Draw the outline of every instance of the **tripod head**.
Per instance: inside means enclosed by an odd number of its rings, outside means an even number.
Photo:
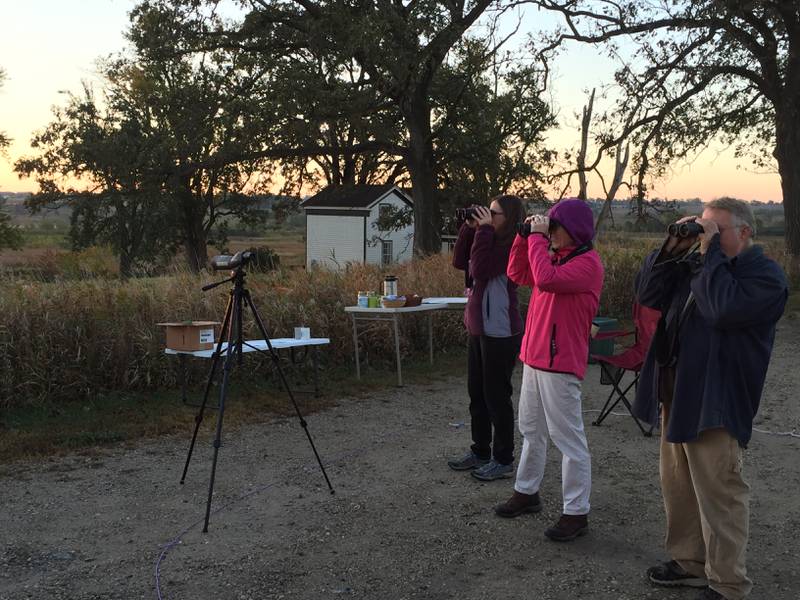
[[[224,280],[206,285],[202,287],[202,291],[207,291],[225,283],[233,281],[236,285],[243,286],[245,272],[244,268],[253,257],[253,253],[249,251],[240,251],[233,255],[220,255],[213,257],[210,261],[212,268],[216,271],[230,269],[230,277]]]

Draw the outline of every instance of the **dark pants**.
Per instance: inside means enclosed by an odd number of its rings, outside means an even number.
[[[473,442],[472,451],[479,457],[485,459],[492,457],[501,464],[511,464],[514,459],[514,415],[511,397],[513,391],[511,379],[520,349],[521,333],[512,337],[496,338],[485,336],[470,336],[468,347],[468,390],[470,398],[471,429]]]

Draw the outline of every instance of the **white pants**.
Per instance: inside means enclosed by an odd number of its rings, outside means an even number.
[[[591,486],[591,459],[584,430],[581,406],[581,381],[572,374],[554,373],[543,371],[524,365],[519,404],[519,428],[523,441],[515,485],[516,491],[527,494],[533,494],[539,491],[545,468],[548,436],[562,454],[562,479],[563,513],[569,515],[587,515],[590,509],[589,501]]]

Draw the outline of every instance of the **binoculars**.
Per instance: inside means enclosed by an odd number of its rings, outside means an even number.
[[[704,231],[702,226],[693,221],[689,221],[682,223],[674,223],[669,225],[667,229],[669,235],[673,237],[682,238],[686,238],[695,237]]]
[[[457,208],[455,212],[456,219],[459,221],[466,221],[475,218],[477,214],[475,207],[467,207],[465,208]]]

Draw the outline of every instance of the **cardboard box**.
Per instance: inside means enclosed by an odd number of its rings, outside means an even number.
[[[165,327],[166,333],[166,347],[173,350],[186,351],[208,350],[214,347],[219,338],[220,328],[221,323],[214,321],[185,321],[181,322],[161,323],[156,324]]]

